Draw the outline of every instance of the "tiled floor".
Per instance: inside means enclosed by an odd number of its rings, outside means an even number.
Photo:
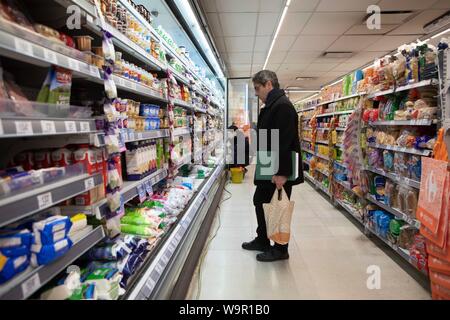
[[[231,184],[226,187],[232,194],[231,198],[222,204],[211,233],[218,233],[204,253],[204,259],[200,269],[201,279],[199,288],[199,267],[193,278],[187,299],[255,299],[430,299],[430,294],[398,264],[388,256],[389,249],[382,249],[364,235],[351,219],[335,208],[307,183],[294,187],[292,199],[296,202],[292,225],[292,236],[290,244],[290,259],[286,261],[267,263],[256,262],[256,252],[249,252],[241,249],[241,243],[255,237],[256,221],[252,200],[254,189],[250,173],[242,185]],[[368,273],[367,268],[372,265],[379,266],[381,271],[381,289],[371,290],[367,288]],[[224,199],[230,196],[224,192]]]

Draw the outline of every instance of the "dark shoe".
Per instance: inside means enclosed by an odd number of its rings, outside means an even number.
[[[271,246],[270,247],[270,243],[263,243],[259,240],[256,238],[250,242],[245,242],[242,244],[242,248],[246,250],[255,251],[262,251],[264,252],[270,250]]]
[[[281,260],[285,260],[289,259],[289,255],[288,252],[283,252],[272,248],[272,249],[263,253],[257,255],[256,258],[258,261],[265,262],[271,262]]]

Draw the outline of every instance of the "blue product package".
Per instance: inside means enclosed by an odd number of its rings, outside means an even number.
[[[28,268],[29,264],[29,257],[25,255],[26,256],[22,256],[14,258],[6,258],[6,262],[5,260],[0,266],[0,284],[2,284],[8,281],[18,274],[24,271]]]
[[[55,260],[62,256],[68,252],[72,246],[72,242],[69,237],[50,245],[44,245],[36,244],[32,245],[31,250],[32,253],[31,258],[31,264],[35,267],[49,264]]]
[[[392,220],[390,215],[386,214],[384,214],[380,216],[380,234],[383,238],[387,238],[388,233],[391,220]]]
[[[376,199],[379,201],[384,201],[385,191],[386,180],[384,177],[380,176],[376,176],[374,179],[375,193]]]
[[[15,230],[0,230],[0,248],[12,248],[21,246],[25,246],[30,247],[33,241],[33,235],[28,229],[24,229],[19,231]]]
[[[3,254],[5,257],[14,258],[22,256],[29,256],[31,252],[30,250],[30,246],[22,245],[23,246],[19,246],[10,248],[0,248],[0,254]]]
[[[37,222],[33,224],[33,230],[35,238],[34,241],[35,244],[51,245],[67,237],[68,234],[72,225],[70,218],[65,216],[53,216],[44,220]]]

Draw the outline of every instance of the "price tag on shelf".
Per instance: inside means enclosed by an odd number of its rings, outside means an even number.
[[[0,135],[3,135],[4,133],[2,121],[2,119],[0,119]]]
[[[131,141],[135,140],[135,136],[134,132],[129,132],[128,136],[129,140],[130,141]]]
[[[86,63],[81,62],[79,63],[80,69],[80,71],[87,74],[90,74],[90,65],[89,65]]]
[[[80,122],[80,131],[83,132],[90,132],[90,123],[88,122]]]
[[[137,135],[137,139],[142,139],[143,138],[143,134],[140,132],[138,132]]]
[[[163,263],[167,265],[167,264],[169,260],[166,256],[167,255],[162,255],[161,259],[163,262]]]
[[[90,69],[90,74],[95,77],[99,77],[99,70],[96,66],[92,66],[91,64]]]
[[[76,133],[77,131],[77,129],[75,121],[65,121],[65,128],[67,133]]]
[[[80,71],[79,63],[80,62],[76,60],[71,58],[68,58],[68,63],[69,69],[73,70],[74,71]]]
[[[41,120],[41,125],[42,133],[47,134],[52,134],[56,133],[55,122],[53,121]]]
[[[21,287],[22,291],[23,299],[25,299],[29,297],[41,287],[41,283],[39,273],[37,273],[22,283]]]
[[[87,179],[84,181],[85,185],[85,190],[87,191],[93,189],[95,186],[94,178],[92,177],[88,179]]]
[[[161,275],[162,275],[164,269],[160,264],[159,262],[155,267],[155,271]]]
[[[44,50],[44,56],[46,60],[47,61],[54,65],[57,65],[58,63],[57,56],[55,52],[50,50]]]
[[[141,203],[145,201],[146,199],[146,195],[145,190],[143,185],[142,184],[138,186],[137,185],[137,190],[139,198],[139,200]]]
[[[137,84],[135,82],[131,82],[130,87],[132,90],[137,91]]]
[[[30,121],[15,121],[15,125],[17,134],[22,135],[29,134],[27,135],[33,134],[32,122]]]
[[[151,181],[149,180],[144,183],[145,189],[149,197],[151,197],[153,194],[153,190]]]
[[[15,48],[19,53],[24,54],[29,56],[33,56],[33,51],[31,43],[29,43],[29,42],[19,38],[15,38]]]
[[[47,208],[53,204],[52,196],[51,192],[48,192],[37,196],[38,204],[38,208],[41,209]]]
[[[151,291],[153,290],[156,284],[156,283],[150,276],[149,279],[148,279],[146,284],[147,286],[150,290]]]
[[[175,245],[174,247],[173,243],[170,243],[168,247],[169,252],[173,253],[175,250]]]

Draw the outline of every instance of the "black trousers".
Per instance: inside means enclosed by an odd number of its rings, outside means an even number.
[[[276,184],[268,183],[264,184],[257,185],[254,195],[253,199],[253,203],[255,207],[256,214],[258,226],[256,232],[257,230],[257,239],[262,243],[271,243],[267,236],[267,229],[266,225],[264,212],[263,207],[263,203],[270,203],[272,199],[274,193],[276,189]],[[275,243],[275,248],[281,251],[288,251],[288,244],[282,245]],[[290,199],[292,191],[292,185],[285,185],[284,189],[287,195]]]

